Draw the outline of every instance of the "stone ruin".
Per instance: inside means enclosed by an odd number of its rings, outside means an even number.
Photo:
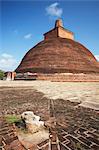
[[[12,72],[8,71],[10,72],[5,72],[4,80],[9,81],[13,81],[15,79],[16,73],[17,72]]]
[[[35,150],[37,146],[37,144],[38,144],[48,139],[49,139],[49,131],[45,126],[43,121],[40,121],[40,116],[35,115],[32,111],[25,111],[27,112],[23,112],[21,115],[21,118],[22,120],[18,122],[16,122],[16,126],[18,127],[17,130],[17,135],[20,142],[26,149],[28,149],[32,147],[33,149],[33,146]],[[20,126],[21,130],[19,128]]]

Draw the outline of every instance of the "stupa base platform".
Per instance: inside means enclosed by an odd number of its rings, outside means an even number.
[[[55,82],[99,82],[99,74],[85,74],[81,73],[79,74],[65,73],[61,74],[63,73],[58,74],[56,73],[54,74],[38,74],[34,76],[34,75],[29,76],[25,77],[24,75],[20,77],[16,77],[15,80],[47,80]]]

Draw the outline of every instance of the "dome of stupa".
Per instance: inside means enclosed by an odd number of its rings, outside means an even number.
[[[55,25],[54,29],[53,29],[48,32],[44,34],[44,40],[39,43],[29,50],[23,58],[19,66],[17,67],[16,72],[19,73],[31,72],[32,73],[99,73],[99,65],[97,61],[92,53],[86,47],[79,43],[74,40],[74,33],[64,28],[61,20],[57,20],[55,24]]]

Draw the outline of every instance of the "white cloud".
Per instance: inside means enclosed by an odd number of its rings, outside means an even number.
[[[28,34],[27,34],[23,37],[26,39],[30,39],[32,36],[32,34],[30,33]]]
[[[61,16],[63,12],[62,8],[60,8],[58,7],[59,3],[55,2],[57,3],[54,3],[47,7],[46,10],[47,14],[51,16],[61,17]]]
[[[95,55],[95,57],[97,60],[98,62],[99,60],[99,55]]]
[[[0,55],[0,69],[6,71],[11,71],[16,68],[17,63],[15,58],[11,55],[6,53],[4,53]]]

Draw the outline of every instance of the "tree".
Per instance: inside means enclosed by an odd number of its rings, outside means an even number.
[[[2,80],[4,76],[4,71],[0,70],[0,80]]]

